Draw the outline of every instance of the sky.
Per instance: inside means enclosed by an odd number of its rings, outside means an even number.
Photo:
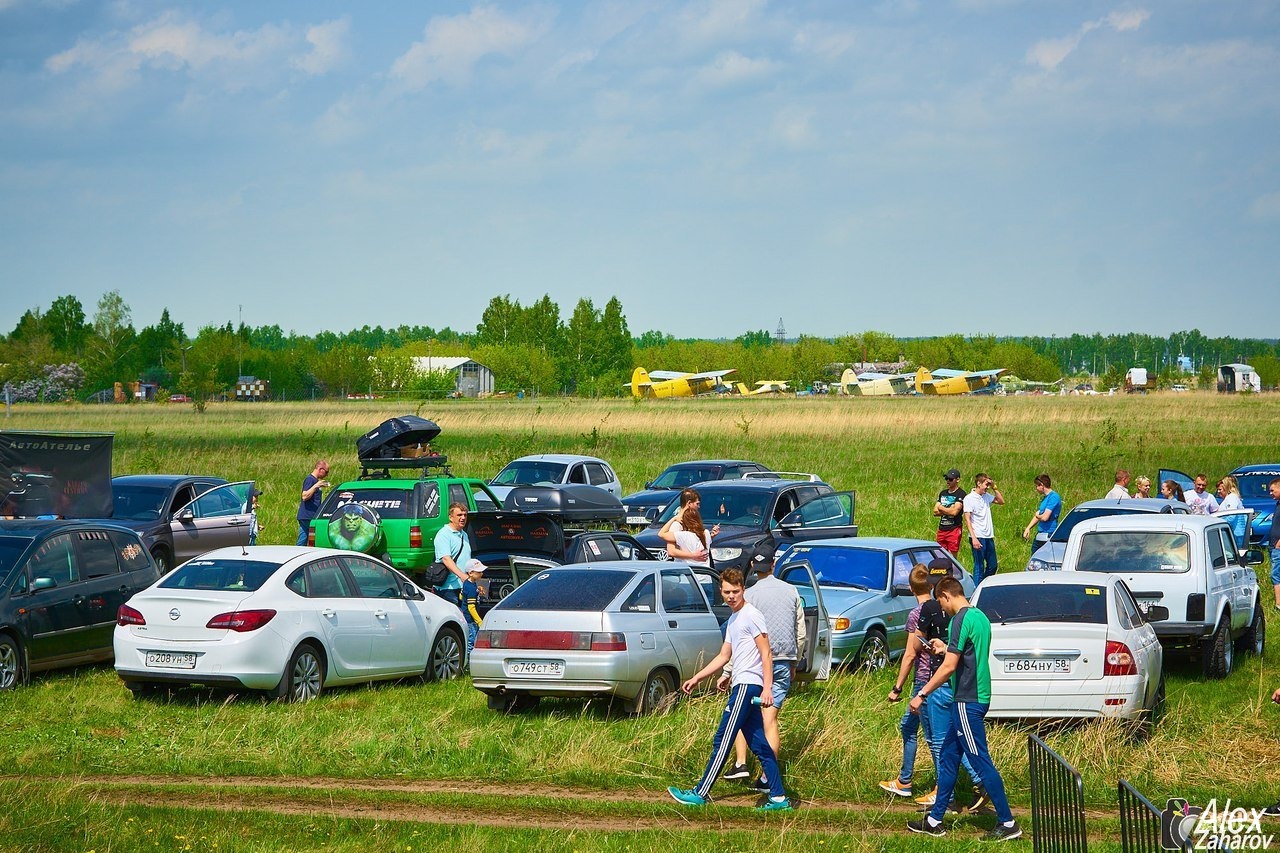
[[[90,317],[104,292],[119,290],[140,329],[168,310],[187,330],[239,320],[305,334],[404,324],[473,331],[490,299],[503,294],[528,305],[548,293],[567,320],[579,298],[621,300],[631,331],[720,339],[756,329],[829,337],[872,329],[908,337],[946,334],[1053,335],[1198,329],[1210,336],[1276,337],[1280,242],[1280,5],[1269,0],[1147,0],[1138,4],[1084,0],[601,0],[597,2],[205,2],[0,0],[0,332],[64,294],[77,295]]]

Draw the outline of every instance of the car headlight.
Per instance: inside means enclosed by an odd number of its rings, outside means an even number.
[[[1045,571],[1048,569],[1047,565],[1044,561],[1037,559],[1031,559],[1026,566],[1026,571]]]
[[[849,618],[841,616],[832,618],[831,621],[832,630],[838,632],[847,631],[851,625],[851,621]]]
[[[730,561],[738,559],[743,553],[742,547],[722,547],[720,548],[712,548],[710,553],[714,561]]]

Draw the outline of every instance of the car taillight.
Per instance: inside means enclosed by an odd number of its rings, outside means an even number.
[[[211,618],[206,624],[206,628],[215,629],[224,629],[239,632],[247,632],[256,630],[267,624],[276,615],[277,611],[269,609],[256,610],[235,611],[219,614]]]
[[[409,538],[409,547],[415,549],[420,549],[422,546],[422,532],[420,526],[415,525],[410,527]]]
[[[314,528],[308,528],[307,535],[307,545],[310,547],[315,547],[315,541],[316,537]]]
[[[478,633],[475,647],[501,649],[527,649],[553,651],[626,651],[627,646],[624,634],[613,632],[583,632],[516,630],[483,630]]]
[[[1131,651],[1125,643],[1112,640],[1107,642],[1105,651],[1104,676],[1137,675],[1136,665]]]
[[[117,621],[118,626],[137,625],[145,625],[146,621],[142,614],[137,610],[127,605],[122,605],[118,608]]]

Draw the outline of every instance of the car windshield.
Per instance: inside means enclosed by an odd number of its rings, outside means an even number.
[[[1132,510],[1118,506],[1078,507],[1070,511],[1061,521],[1050,537],[1050,541],[1059,542],[1066,542],[1072,529],[1079,523],[1086,520],[1124,514],[1133,514]]]
[[[154,520],[160,518],[165,508],[165,504],[170,492],[169,488],[162,486],[148,486],[112,483],[113,517],[119,519],[142,521]]]
[[[820,586],[848,587],[881,590],[887,589],[889,560],[887,552],[879,549],[829,546],[803,546],[792,549],[797,559],[809,560]]]
[[[1268,490],[1269,483],[1278,476],[1280,476],[1280,470],[1240,474],[1235,475],[1242,499],[1273,501]]]
[[[704,487],[697,490],[701,498],[700,510],[705,526],[710,527],[715,524],[762,528],[769,519],[769,508],[772,494],[766,490],[742,489],[718,489],[714,487]],[[662,524],[671,519],[679,507],[679,499],[673,499],[656,522]]]
[[[217,559],[195,559],[188,562],[163,579],[158,587],[168,589],[185,589],[209,591],[257,591],[272,574],[281,568],[281,564],[237,557]]]
[[[1107,624],[1107,598],[1104,587],[1096,585],[1052,584],[1022,584],[981,587],[976,606],[993,622],[1061,622]]]
[[[349,503],[356,503],[373,509],[380,518],[403,519],[415,517],[412,505],[413,487],[405,488],[388,488],[349,490],[336,490],[327,498],[318,516],[322,518],[331,518],[339,506]]]
[[[494,609],[528,611],[550,610],[555,611],[602,611],[636,575],[634,572],[603,569],[580,570],[574,569],[561,569],[542,572],[531,577],[503,599]]]
[[[1080,571],[1131,573],[1185,573],[1189,567],[1189,537],[1184,533],[1171,532],[1103,531],[1088,533],[1082,538],[1076,568]]]
[[[552,484],[562,482],[567,464],[537,460],[517,460],[508,464],[492,481],[492,485],[519,485]]]
[[[652,488],[661,489],[671,489],[684,488],[701,482],[720,479],[721,466],[681,466],[669,468],[663,472],[652,484]]]
[[[15,564],[18,559],[31,543],[32,539],[28,537],[5,536],[0,538],[0,578],[4,577]]]

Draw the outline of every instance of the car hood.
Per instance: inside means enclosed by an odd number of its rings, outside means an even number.
[[[768,531],[740,525],[722,525],[719,533],[712,538],[712,547],[718,548],[743,546],[747,544],[753,544],[763,536],[768,535]],[[662,548],[665,544],[659,535],[660,525],[654,525],[636,534],[634,538],[647,548]]]
[[[1032,558],[1053,566],[1060,568],[1063,562],[1067,542],[1057,542],[1050,540],[1043,545],[1033,553]]]
[[[884,591],[872,590],[862,590],[848,587],[832,586],[825,585],[819,582],[824,605],[830,615],[844,614],[872,600],[883,600],[886,594]]]
[[[645,507],[664,506],[673,499],[676,493],[675,489],[647,489],[622,497],[621,502],[630,509],[639,506]]]

